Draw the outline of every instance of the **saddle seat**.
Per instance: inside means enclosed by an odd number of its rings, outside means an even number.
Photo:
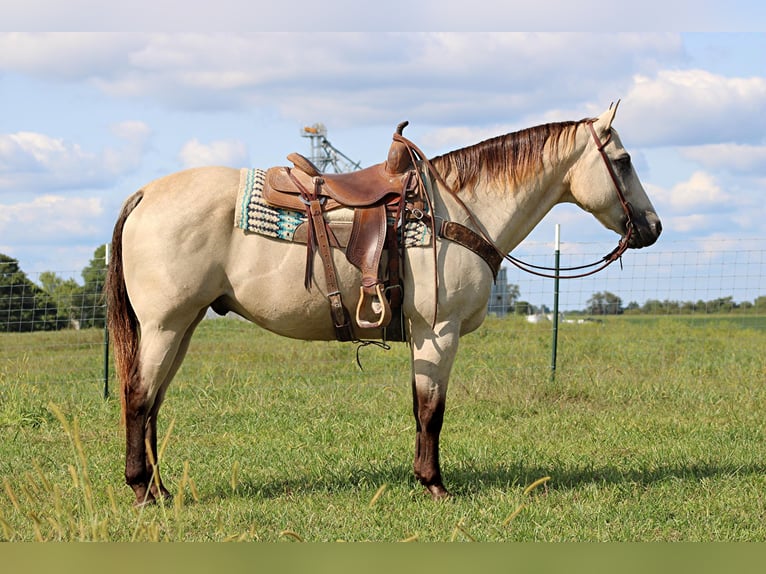
[[[264,188],[264,199],[272,206],[295,210],[304,210],[306,205],[299,198],[305,191],[316,190],[317,195],[325,198],[325,210],[347,207],[351,208],[368,207],[385,201],[385,203],[396,201],[400,198],[404,190],[406,178],[413,166],[404,143],[393,141],[386,161],[358,171],[338,174],[323,173],[307,158],[295,151],[286,157],[293,163],[294,168],[284,167],[276,167],[268,170],[266,178],[267,184]],[[321,180],[321,186],[316,186],[317,179]]]
[[[331,312],[338,340],[355,340],[348,318],[348,314],[342,304],[329,246],[339,246],[324,217],[325,212],[340,208],[353,209],[353,221],[346,249],[346,258],[361,271],[362,277],[355,319],[358,327],[365,329],[387,328],[392,319],[391,304],[387,298],[379,269],[384,246],[388,243],[388,281],[397,288],[391,298],[396,308],[400,305],[401,295],[398,274],[398,250],[393,229],[389,231],[388,212],[398,212],[403,202],[405,194],[417,181],[409,150],[404,143],[395,139],[391,144],[386,161],[355,172],[338,174],[321,173],[311,161],[296,152],[287,156],[294,167],[272,167],[267,172],[263,192],[263,199],[272,206],[295,211],[305,211],[308,218],[309,234],[305,284],[308,289],[311,283],[313,252],[318,249],[323,265],[331,306]],[[408,122],[402,122],[396,129],[400,135]]]

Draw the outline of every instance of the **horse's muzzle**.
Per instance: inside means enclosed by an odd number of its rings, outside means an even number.
[[[654,212],[648,211],[638,215],[634,214],[632,218],[633,224],[633,229],[628,242],[628,247],[633,248],[640,248],[649,246],[656,242],[662,231],[662,225],[658,216]]]

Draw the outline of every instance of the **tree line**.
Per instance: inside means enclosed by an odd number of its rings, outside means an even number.
[[[642,306],[634,301],[625,305],[620,297],[608,291],[594,293],[587,301],[583,310],[567,311],[571,314],[588,315],[611,315],[634,314],[660,315],[675,314],[706,314],[748,312],[766,314],[766,296],[759,296],[753,301],[736,302],[731,295],[710,300],[684,301],[649,299]],[[543,314],[551,312],[549,307],[545,305],[538,306],[521,299],[519,285],[509,284],[496,286],[489,304],[489,312],[501,315],[511,314],[524,315]]]
[[[611,292],[605,291],[596,293],[588,300],[583,313],[591,315],[649,314],[653,315],[680,314],[706,314],[743,312],[766,313],[766,296],[759,296],[753,301],[735,302],[732,296],[721,297],[711,300],[686,301],[649,299],[642,306],[635,302],[631,302],[624,306],[621,298]]]
[[[0,253],[0,332],[15,332],[48,331],[71,328],[81,328],[104,327],[106,310],[102,295],[106,272],[105,251],[106,247],[103,245],[95,250],[93,257],[81,273],[83,281],[82,285],[72,278],[65,279],[50,271],[39,274],[39,285],[29,279],[21,269],[16,259]]]
[[[71,328],[104,328],[106,309],[102,294],[106,274],[105,245],[96,248],[91,260],[81,273],[83,284],[71,279],[65,279],[50,271],[39,273],[39,285],[29,279],[21,269],[16,259],[0,253],[0,332],[48,331]],[[608,291],[595,293],[589,298],[584,309],[578,313],[589,315],[723,313],[742,312],[766,313],[766,296],[757,297],[754,301],[735,302],[731,296],[718,298],[708,301],[678,301],[649,299],[642,306],[633,301],[625,305],[620,297]],[[551,312],[546,305],[539,307],[521,299],[518,285],[506,284],[496,301],[490,301],[489,308],[491,313],[503,310],[507,313],[525,315]]]

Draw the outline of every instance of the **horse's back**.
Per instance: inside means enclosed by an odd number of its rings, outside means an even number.
[[[185,218],[191,217],[196,221],[203,220],[208,216],[215,216],[224,212],[233,214],[240,177],[240,169],[225,167],[203,167],[188,169],[167,175],[153,181],[142,188],[144,194],[142,211],[161,212],[172,207],[174,211],[161,213],[166,224],[171,226],[175,223],[185,226],[192,222]]]

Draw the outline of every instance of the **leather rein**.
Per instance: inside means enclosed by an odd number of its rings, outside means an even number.
[[[445,221],[440,230],[432,229],[442,237],[445,224],[462,227],[462,231],[475,235],[474,244],[478,239],[479,247],[470,247],[486,261],[496,276],[501,261],[505,259],[523,271],[540,277],[558,279],[572,279],[586,277],[602,270],[621,257],[628,248],[629,241],[634,231],[632,206],[626,199],[615,171],[605,151],[605,147],[611,139],[611,131],[605,140],[600,140],[593,126],[595,120],[588,120],[587,125],[609,174],[626,217],[626,234],[612,251],[599,260],[592,263],[579,266],[561,268],[557,271],[571,272],[591,269],[580,273],[566,275],[545,273],[547,271],[556,271],[555,268],[534,265],[527,263],[501,251],[482,229],[472,212],[454,190],[448,185],[419,148],[412,142],[403,136],[400,131],[394,134],[394,139],[406,145],[415,165],[419,162],[425,165],[430,172],[440,184],[453,198],[465,212],[469,220],[478,231],[475,231],[456,223]],[[434,213],[430,193],[425,193],[432,214]]]

